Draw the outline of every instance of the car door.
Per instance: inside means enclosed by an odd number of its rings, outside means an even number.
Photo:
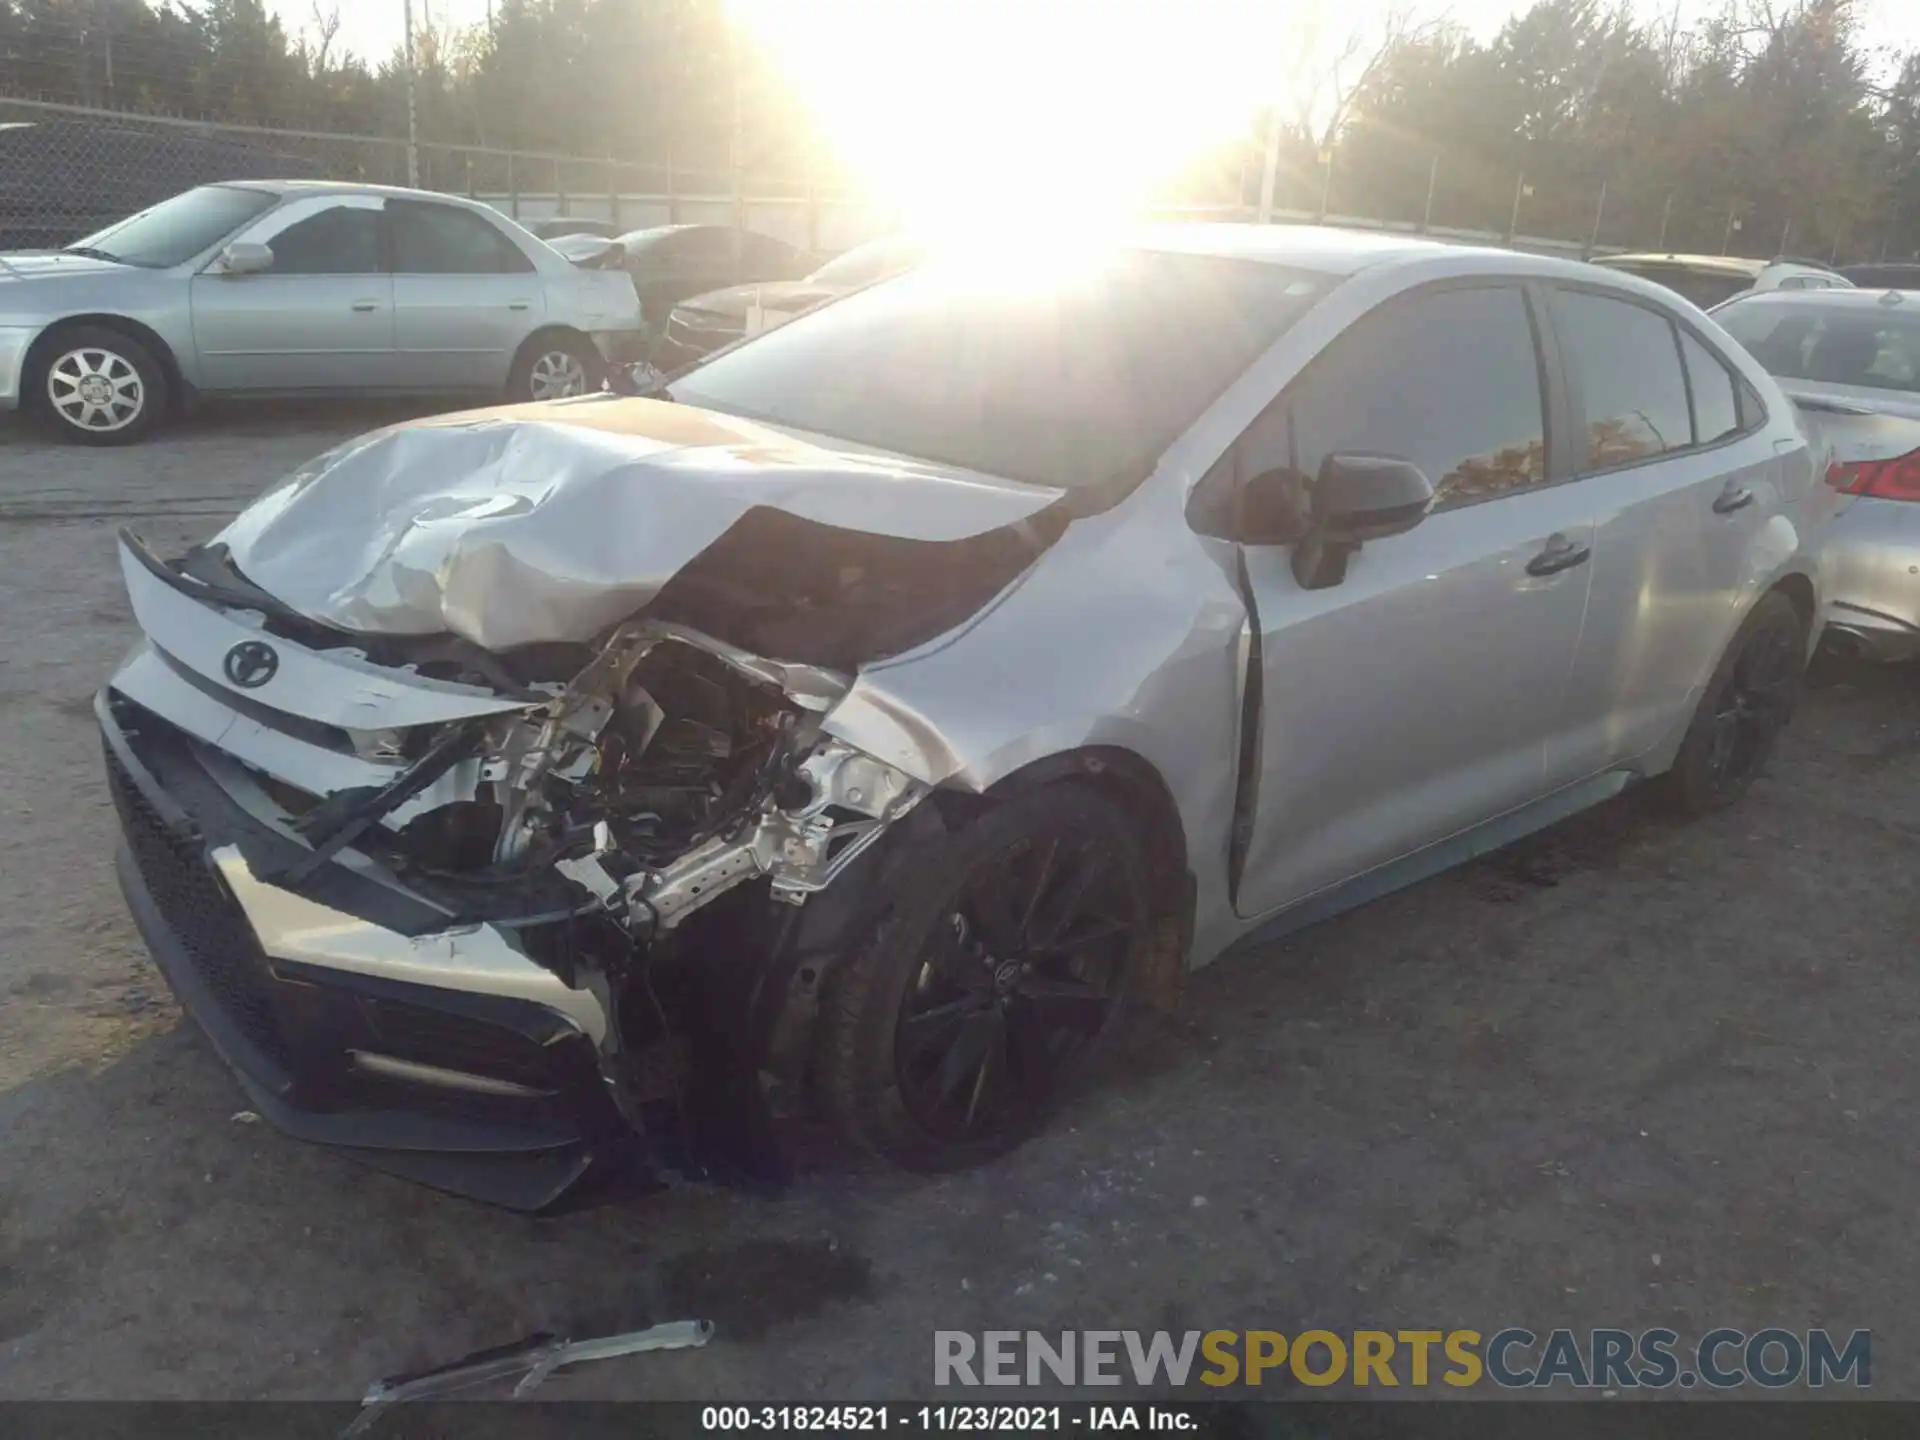
[[[192,323],[203,389],[220,392],[379,389],[391,383],[394,360],[393,283],[382,262],[382,200],[376,196],[303,197],[281,205],[234,239],[265,244],[273,253],[273,265],[265,271],[246,274],[217,274],[217,263],[190,281]]]
[[[1733,627],[1757,536],[1781,507],[1781,459],[1758,431],[1757,398],[1741,396],[1738,379],[1712,347],[1663,307],[1618,292],[1561,285],[1553,288],[1551,309],[1556,340],[1566,371],[1580,493],[1594,525],[1591,601],[1566,698],[1566,719],[1549,754],[1550,769],[1573,776],[1623,766],[1665,739],[1689,712],[1693,690],[1705,681]]]
[[[1437,488],[1435,510],[1409,532],[1363,545],[1339,585],[1308,591],[1296,584],[1286,546],[1247,547],[1241,552],[1259,618],[1257,788],[1240,864],[1237,905],[1248,916],[1268,913],[1523,805],[1544,791],[1543,758],[1576,649],[1586,600],[1592,523],[1582,502],[1562,483],[1549,417],[1557,408],[1558,382],[1532,296],[1521,282],[1472,282],[1414,291],[1370,312],[1323,351],[1241,441],[1243,474],[1281,467],[1311,477],[1329,453],[1358,451],[1395,456],[1418,464]]]
[[[497,225],[476,210],[451,204],[395,199],[388,206],[392,250],[398,385],[407,389],[497,391],[505,387],[518,347],[544,320],[544,291],[533,260]]]

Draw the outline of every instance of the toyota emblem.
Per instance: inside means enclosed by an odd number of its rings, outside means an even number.
[[[279,660],[276,651],[265,642],[249,640],[235,645],[224,656],[223,667],[226,678],[237,687],[250,689],[261,687],[270,681],[277,672]]]

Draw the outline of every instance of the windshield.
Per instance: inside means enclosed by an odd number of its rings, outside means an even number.
[[[1324,292],[1330,278],[1264,263],[1134,250],[1080,252],[1063,265],[1023,259],[1019,271],[960,258],[937,262],[850,296],[716,357],[671,385],[673,399],[896,453],[1036,484],[1084,489],[1144,478],[1165,448]]]
[[[1752,301],[1729,305],[1713,317],[1771,373],[1779,377],[1920,394],[1920,307],[1832,305],[1815,302]]]
[[[837,289],[855,289],[887,276],[913,267],[924,259],[924,248],[912,242],[896,239],[882,239],[865,243],[846,252],[823,265],[807,277],[807,282]]]
[[[146,268],[168,268],[193,258],[278,202],[273,192],[216,185],[184,192],[84,238],[68,248],[98,254],[121,263]]]

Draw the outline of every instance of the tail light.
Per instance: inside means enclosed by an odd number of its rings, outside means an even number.
[[[1836,462],[1830,465],[1825,478],[1828,485],[1844,493],[1888,500],[1920,501],[1920,449],[1905,455],[1881,461]]]

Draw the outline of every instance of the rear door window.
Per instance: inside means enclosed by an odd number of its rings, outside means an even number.
[[[1675,325],[1664,314],[1627,300],[1581,291],[1557,290],[1554,295],[1556,331],[1563,357],[1575,376],[1584,411],[1585,472],[1637,462],[1692,445],[1693,430]]]
[[[394,270],[403,275],[509,274],[533,270],[532,262],[497,228],[477,213],[449,205],[397,200],[388,204],[394,251]]]

